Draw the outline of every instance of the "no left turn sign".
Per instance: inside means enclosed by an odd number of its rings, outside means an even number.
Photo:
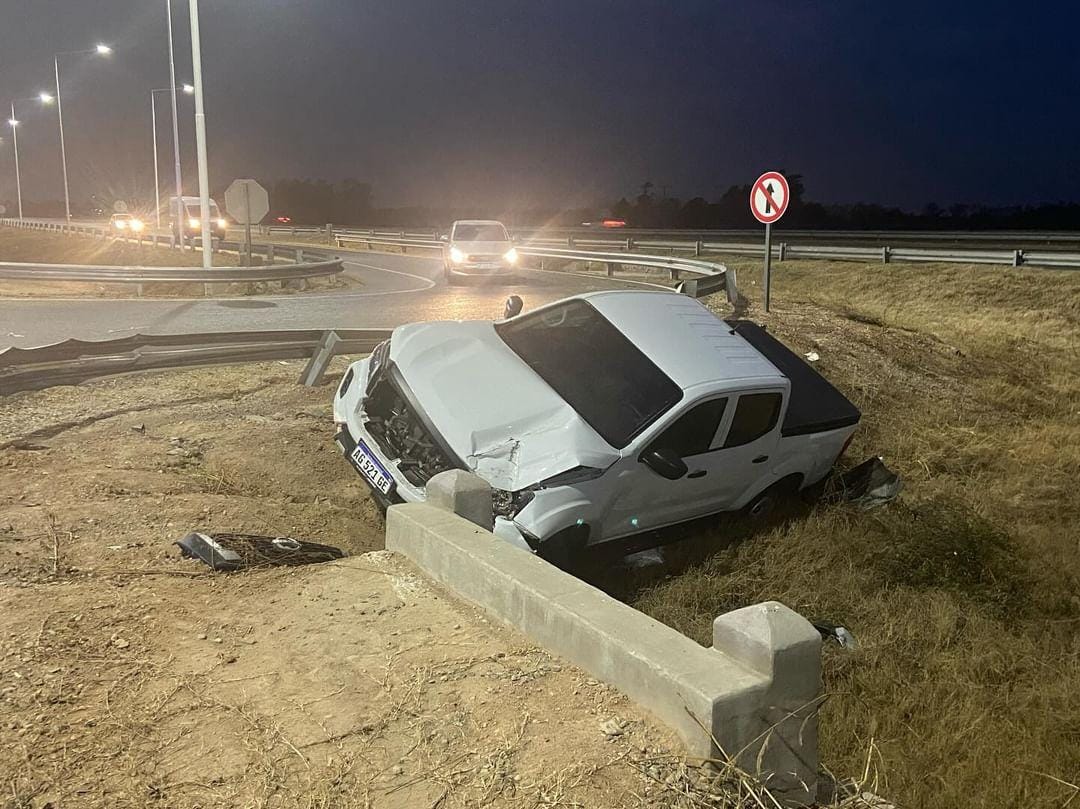
[[[776,222],[785,212],[788,206],[790,196],[788,182],[779,172],[771,171],[761,175],[752,186],[750,194],[750,206],[753,214],[758,221],[764,224],[770,224]]]

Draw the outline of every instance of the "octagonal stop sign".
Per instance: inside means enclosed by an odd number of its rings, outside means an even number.
[[[242,225],[257,224],[264,218],[269,211],[269,201],[267,191],[257,181],[250,179],[237,179],[232,182],[225,193],[225,200],[227,212],[234,218],[237,223]]]

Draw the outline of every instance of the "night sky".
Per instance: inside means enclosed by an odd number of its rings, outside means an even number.
[[[217,190],[237,176],[370,180],[377,205],[587,205],[635,194],[645,179],[677,196],[714,198],[730,184],[749,182],[765,168],[803,173],[809,197],[824,202],[870,201],[918,209],[929,201],[1006,204],[1080,199],[1080,69],[1075,31],[1080,15],[1064,2],[735,2],[555,0],[526,2],[479,0],[201,0],[211,184]],[[0,0],[0,101],[6,113],[8,101],[53,89],[52,54],[110,43],[115,55],[64,59],[64,112],[73,200],[97,191],[118,196],[153,196],[149,89],[168,85],[164,0]],[[62,199],[56,110],[24,101],[19,108],[24,199]],[[191,77],[187,0],[174,0],[179,82]],[[185,181],[194,190],[193,101],[180,96]],[[0,199],[15,199],[10,127],[4,127],[0,156]],[[163,183],[172,177],[166,93],[160,132]]]

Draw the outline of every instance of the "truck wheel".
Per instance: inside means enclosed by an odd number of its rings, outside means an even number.
[[[588,524],[569,526],[540,543],[536,553],[550,563],[561,569],[569,571],[580,565],[584,557],[585,546],[589,537],[590,530]]]
[[[753,498],[744,509],[745,516],[755,521],[763,521],[773,514],[782,500],[791,496],[798,490],[802,480],[801,475],[791,475],[773,484]]]

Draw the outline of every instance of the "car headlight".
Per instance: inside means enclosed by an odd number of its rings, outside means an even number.
[[[114,225],[118,230],[122,230],[126,228],[126,224],[123,220],[119,220],[114,223]]]
[[[223,218],[219,218],[217,221],[217,226],[222,229],[226,228],[227,224],[226,220]]]
[[[200,220],[196,218],[189,218],[189,227],[194,229],[200,228],[201,224]]]
[[[469,256],[456,247],[451,247],[449,253],[451,261],[459,264],[465,262]]]
[[[145,224],[140,220],[134,219],[130,221],[130,226],[132,230],[138,232],[143,230]]]
[[[504,260],[508,263],[512,265],[517,263],[519,257],[516,249],[512,247],[503,256]]]
[[[369,359],[367,379],[365,381],[365,393],[370,393],[380,372],[386,364],[389,357],[390,345],[390,340],[385,340],[378,344],[373,350]]]

